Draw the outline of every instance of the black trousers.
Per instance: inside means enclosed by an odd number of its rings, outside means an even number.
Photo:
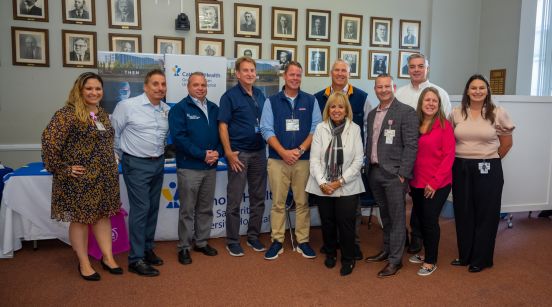
[[[418,217],[420,224],[425,251],[425,263],[432,264],[436,264],[437,261],[438,249],[440,238],[439,216],[445,202],[451,189],[451,184],[436,190],[433,198],[424,198],[424,189],[411,187],[413,206],[413,211]]]
[[[354,258],[355,230],[355,225],[357,208],[359,204],[359,195],[349,195],[351,196],[333,197],[318,197],[318,208],[321,220],[321,225],[324,245],[328,255],[335,256],[338,242],[339,241],[341,252],[341,262],[352,262]]]
[[[468,159],[456,158],[453,167],[453,184],[452,188],[459,255],[461,263],[485,268],[493,266],[493,257],[501,204],[501,198],[504,180],[500,158],[483,160],[479,159]],[[490,163],[490,168],[487,174],[481,174],[479,163]]]
[[[410,218],[411,238],[413,240],[422,240],[423,236],[422,231],[421,221],[421,217],[418,216],[417,212],[413,209],[412,209]],[[412,197],[413,199],[413,195],[411,195]]]

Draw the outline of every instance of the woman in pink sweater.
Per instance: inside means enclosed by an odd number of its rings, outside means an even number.
[[[418,101],[417,112],[419,119],[419,127],[420,137],[418,143],[418,150],[413,173],[413,178],[410,183],[414,211],[419,218],[422,232],[425,251],[425,256],[415,255],[408,260],[414,263],[423,263],[417,274],[421,276],[431,275],[436,269],[437,256],[440,237],[440,229],[438,221],[439,215],[451,189],[452,177],[452,167],[455,156],[455,140],[452,127],[446,119],[438,90],[432,87],[423,89]]]

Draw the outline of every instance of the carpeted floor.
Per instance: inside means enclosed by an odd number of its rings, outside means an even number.
[[[495,266],[480,273],[469,273],[465,267],[454,267],[449,264],[456,255],[456,243],[453,219],[441,219],[442,232],[438,268],[431,276],[423,277],[415,275],[419,265],[409,263],[406,253],[403,260],[404,267],[397,276],[385,279],[376,278],[376,274],[385,264],[370,264],[360,261],[351,275],[344,277],[339,276],[339,264],[332,270],[325,268],[322,255],[311,261],[292,251],[289,241],[285,243],[285,251],[276,261],[265,261],[262,253],[255,253],[244,245],[246,256],[237,258],[229,256],[224,247],[224,238],[214,239],[209,243],[219,250],[219,255],[211,258],[192,251],[193,264],[187,266],[179,265],[176,256],[176,242],[159,242],[155,252],[165,260],[160,277],[150,278],[140,277],[127,271],[126,253],[116,257],[126,272],[121,276],[110,275],[102,270],[98,262],[92,263],[102,277],[101,282],[87,282],[78,277],[77,261],[70,247],[56,240],[40,241],[38,250],[34,251],[30,242],[26,242],[23,249],[17,252],[14,259],[0,259],[0,306],[7,306],[362,306],[552,306],[552,220],[545,218],[527,218],[527,213],[514,214],[514,228],[508,230],[506,220],[500,223],[495,254]],[[362,227],[362,250],[366,256],[379,252],[383,234],[376,223],[372,228]],[[321,229],[313,228],[311,232],[311,242],[317,252],[321,245]],[[261,240],[269,245],[269,234],[264,234]]]

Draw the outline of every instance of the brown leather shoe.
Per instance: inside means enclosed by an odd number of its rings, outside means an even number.
[[[379,272],[377,276],[380,278],[383,278],[392,276],[397,274],[402,267],[402,263],[396,264],[394,264],[388,263],[384,269]]]
[[[367,257],[365,260],[365,262],[380,262],[387,261],[388,259],[389,254],[388,253],[384,251],[380,251],[378,254],[371,256]]]

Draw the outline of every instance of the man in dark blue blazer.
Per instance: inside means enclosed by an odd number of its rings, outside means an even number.
[[[218,254],[217,250],[208,244],[213,217],[213,204],[216,182],[216,169],[219,158],[222,154],[222,146],[219,139],[218,124],[217,120],[219,109],[217,105],[207,99],[207,81],[204,74],[200,72],[194,72],[189,76],[187,88],[189,95],[173,107],[169,113],[169,126],[171,135],[176,148],[177,176],[179,196],[180,201],[178,231],[179,241],[177,246],[179,250],[178,255],[179,262],[184,265],[193,263],[190,254],[193,239],[195,242],[194,251],[200,252],[208,256],[214,256]]]
[[[367,122],[366,155],[369,162],[369,185],[376,201],[379,205],[384,234],[383,248],[378,254],[365,258],[366,262],[379,262],[389,260],[388,264],[378,273],[378,277],[387,277],[395,275],[402,268],[402,258],[406,237],[406,226],[405,197],[409,179],[412,177],[412,171],[418,147],[418,120],[415,109],[398,101],[394,96],[394,85],[392,77],[386,74],[381,74],[376,78],[374,89],[380,104],[368,114]]]

